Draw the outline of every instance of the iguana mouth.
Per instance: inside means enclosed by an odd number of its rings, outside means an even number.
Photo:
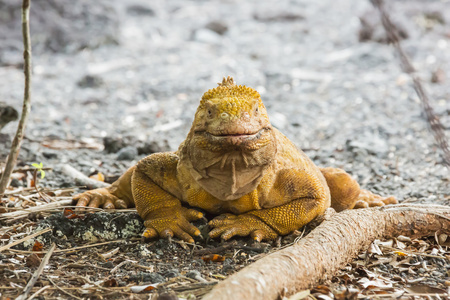
[[[263,128],[255,132],[225,132],[213,133],[205,131],[204,133],[217,140],[238,139],[247,140],[251,140],[259,138],[261,135],[266,129],[267,128]]]
[[[237,146],[242,146],[259,140],[267,129],[268,128],[263,128],[255,132],[245,133],[225,133],[215,134],[208,132],[203,133],[208,137],[211,142],[216,143],[232,145]]]

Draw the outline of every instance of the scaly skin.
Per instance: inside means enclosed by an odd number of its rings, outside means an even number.
[[[200,236],[200,231],[189,222],[203,217],[202,213],[182,205],[199,208],[218,216],[208,223],[213,228],[209,234],[211,238],[221,237],[226,240],[234,236],[250,236],[256,240],[274,239],[279,235],[285,235],[307,224],[331,206],[338,211],[355,207],[377,206],[397,202],[393,197],[384,198],[365,190],[361,190],[357,182],[343,170],[334,168],[318,168],[309,158],[281,133],[271,126],[267,113],[258,93],[251,88],[235,85],[233,79],[228,76],[217,88],[207,91],[203,96],[196,113],[192,127],[186,139],[176,152],[153,154],[143,159],[130,169],[109,187],[86,192],[73,197],[79,207],[125,208],[135,206],[146,227],[143,236],[150,238],[176,236],[188,242],[194,242],[192,236]]]

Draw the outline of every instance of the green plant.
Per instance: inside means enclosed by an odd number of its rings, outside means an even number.
[[[43,168],[43,164],[42,162],[38,163],[40,164],[34,163],[31,165],[36,168],[35,173],[40,172],[41,174],[41,178],[42,180],[45,176],[45,171],[43,170],[44,166]]]

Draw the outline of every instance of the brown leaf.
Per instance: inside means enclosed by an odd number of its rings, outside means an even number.
[[[217,254],[207,254],[209,255],[202,256],[203,261],[208,262],[212,261],[213,262],[223,262],[225,259],[225,257]]]
[[[26,266],[29,267],[37,267],[41,264],[41,260],[39,256],[35,253],[31,254],[26,258]]]
[[[103,182],[105,181],[105,177],[101,172],[97,172],[99,173],[90,176],[89,178],[99,181]]]
[[[312,293],[329,294],[331,292],[329,287],[328,286],[320,285],[319,285],[317,286],[311,290],[311,294]]]
[[[80,219],[84,218],[84,217],[77,214],[70,208],[64,208],[63,214],[67,219],[71,219],[80,218]]]
[[[43,244],[36,240],[32,248],[32,251],[39,252],[43,250]]]
[[[411,286],[404,289],[409,293],[416,294],[446,294],[447,292],[446,290],[429,286],[427,285],[415,285]]]
[[[134,293],[139,293],[145,291],[150,291],[154,289],[158,286],[158,282],[157,284],[146,285],[140,286],[134,286],[130,287],[130,290]]]
[[[103,282],[103,286],[108,287],[118,287],[118,283],[116,279],[112,278],[110,279],[109,279]]]

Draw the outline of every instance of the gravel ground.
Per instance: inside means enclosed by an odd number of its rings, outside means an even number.
[[[272,122],[319,165],[341,167],[356,177],[362,186],[379,193],[395,195],[402,202],[424,202],[448,205],[450,201],[450,175],[442,160],[440,152],[427,126],[420,102],[407,75],[402,72],[393,47],[383,42],[381,26],[375,22],[372,28],[361,26],[374,21],[376,12],[368,1],[333,0],[249,1],[224,0],[206,1],[116,1],[96,5],[91,13],[85,1],[80,1],[80,9],[59,14],[101,15],[106,37],[89,43],[83,33],[91,37],[99,35],[99,31],[84,30],[92,27],[92,23],[64,28],[59,34],[66,38],[52,44],[53,35],[35,34],[33,65],[32,110],[20,158],[22,166],[40,162],[55,169],[40,184],[52,187],[72,186],[73,182],[58,171],[58,166],[67,163],[88,175],[99,171],[111,178],[117,176],[144,156],[156,150],[175,150],[188,132],[201,95],[226,76],[233,76],[237,83],[253,87],[260,92]],[[407,37],[403,43],[432,99],[432,105],[443,123],[448,137],[450,128],[450,0],[409,1],[392,1],[391,12]],[[0,100],[20,110],[23,96],[23,77],[17,47],[10,43],[0,49]],[[38,0],[35,10],[32,6],[31,27],[47,28],[56,25],[46,23]],[[4,142],[15,132],[17,122],[6,125],[2,132]],[[6,156],[9,142],[0,145],[0,160]],[[368,40],[360,41],[361,30],[369,30]],[[102,4],[107,6],[108,16],[102,14]],[[64,35],[73,33],[73,43]],[[13,36],[7,35],[8,41],[16,41]]]

